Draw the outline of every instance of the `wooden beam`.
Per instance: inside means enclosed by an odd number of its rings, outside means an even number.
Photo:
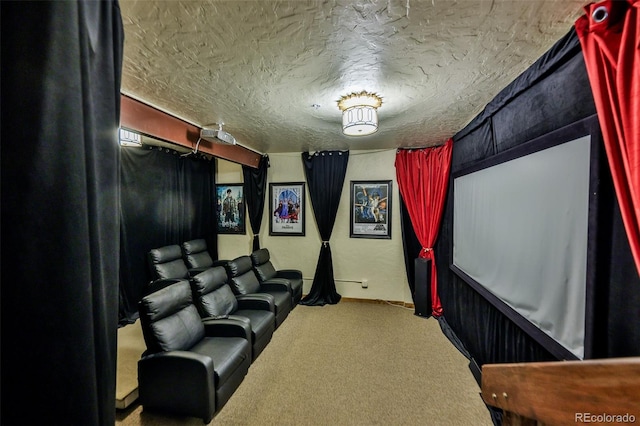
[[[483,365],[482,370],[482,398],[487,404],[501,408],[505,411],[549,425],[572,425],[583,423],[620,423],[624,416],[633,417],[635,422],[640,421],[640,357],[595,360]]]
[[[194,149],[199,138],[200,128],[125,95],[121,95],[121,115],[120,122],[121,126],[148,136],[189,148]],[[198,151],[230,161],[255,168],[258,166],[262,155],[239,145],[231,145],[217,144],[203,140],[199,144]]]

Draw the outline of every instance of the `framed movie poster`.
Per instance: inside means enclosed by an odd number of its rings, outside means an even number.
[[[244,199],[243,184],[216,184],[217,206],[217,228],[218,234],[246,234],[246,217],[245,213],[246,209]]]
[[[305,236],[305,217],[306,213],[305,196],[305,184],[301,182],[299,183],[270,183],[269,189],[270,211],[271,218],[270,223],[269,234],[275,236]]]
[[[392,181],[351,181],[350,184],[350,238],[366,238],[387,239],[391,239],[391,211],[392,189]]]

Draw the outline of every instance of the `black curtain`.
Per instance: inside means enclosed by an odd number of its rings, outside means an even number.
[[[121,240],[120,257],[120,323],[133,322],[138,316],[137,303],[142,296],[147,284],[151,279],[146,256],[151,249],[199,238],[205,238],[211,257],[217,259],[215,175],[215,161],[195,155],[183,156],[169,148],[137,147],[122,147],[120,229]]]
[[[114,425],[117,329],[119,220],[118,215],[118,174],[120,157],[118,139],[123,33],[118,2],[1,2],[2,48],[2,284],[2,424]]]
[[[249,219],[254,236],[253,239],[253,251],[260,250],[259,234],[264,210],[267,176],[267,172],[270,165],[268,155],[263,155],[257,168],[250,167],[245,165],[242,166],[244,181],[244,187],[245,201],[247,205]]]
[[[322,151],[314,154],[302,153],[302,160],[314,215],[322,241],[319,258],[310,292],[301,300],[300,304],[312,306],[322,306],[326,304],[335,304],[339,302],[341,297],[336,290],[333,272],[332,257],[329,241],[335,221],[343,187],[350,152],[334,151]]]

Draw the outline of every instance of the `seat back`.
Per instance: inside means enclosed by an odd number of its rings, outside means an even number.
[[[258,277],[260,282],[268,280],[276,277],[277,272],[274,267],[270,260],[270,254],[268,249],[264,248],[254,251],[251,255],[251,259],[253,264],[253,268],[255,272]]]
[[[182,257],[181,247],[177,245],[170,245],[159,248],[153,249],[148,253],[148,260],[152,277],[153,280],[162,279],[187,279],[189,276],[187,268]]]
[[[189,269],[198,268],[207,268],[213,266],[213,261],[208,251],[206,241],[203,239],[196,239],[182,243],[182,252],[187,265]]]
[[[227,274],[224,267],[212,267],[194,276],[190,281],[194,301],[199,313],[203,318],[211,316],[227,315],[231,314],[237,310],[238,304],[237,300],[231,288],[227,283]]]
[[[148,353],[177,350],[188,350],[203,339],[205,335],[204,326],[192,299],[192,294],[189,281],[182,280],[143,297],[138,304],[142,330]]]
[[[226,263],[225,266],[232,290],[236,294],[248,294],[260,292],[260,284],[252,268],[252,262],[250,256],[242,256]]]

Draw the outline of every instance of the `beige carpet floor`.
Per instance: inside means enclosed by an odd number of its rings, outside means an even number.
[[[211,424],[218,425],[492,425],[489,413],[479,394],[480,390],[468,367],[468,362],[443,335],[436,320],[414,316],[412,310],[391,305],[356,302],[343,302],[322,307],[298,306],[275,333],[271,342],[251,367],[247,376],[225,407],[216,415]],[[116,410],[117,425],[202,425],[202,419],[164,416],[146,411],[135,403],[125,410]]]

